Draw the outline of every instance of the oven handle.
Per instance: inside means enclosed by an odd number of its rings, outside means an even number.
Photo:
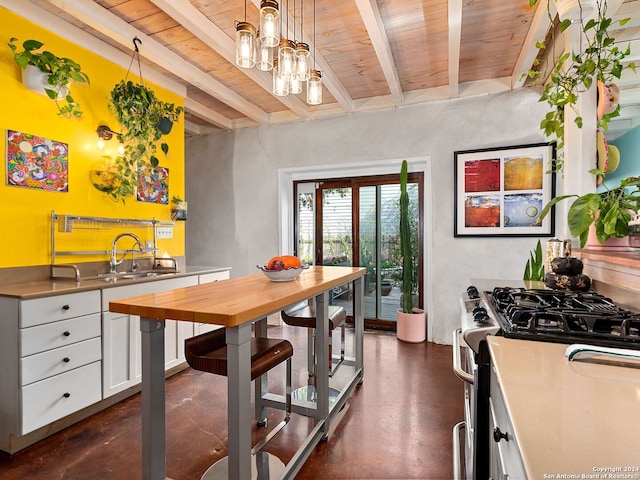
[[[462,480],[461,471],[461,455],[460,438],[460,434],[461,430],[465,429],[466,425],[464,421],[462,421],[453,426],[453,480]]]
[[[636,360],[640,360],[640,351],[636,350],[614,348],[581,344],[574,344],[567,347],[565,351],[565,355],[568,359],[568,361],[584,359],[600,355],[609,356],[617,358],[623,358]]]
[[[474,385],[474,379],[473,375],[463,370],[461,366],[460,343],[461,327],[453,331],[453,370],[455,375],[463,381],[469,384]]]

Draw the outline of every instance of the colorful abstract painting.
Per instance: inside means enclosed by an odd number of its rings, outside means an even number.
[[[555,176],[544,172],[545,165],[550,165],[554,157],[554,145],[546,143],[490,148],[454,152],[454,236],[554,236],[554,208],[550,209],[549,214],[540,220],[542,209],[555,195]]]
[[[7,130],[7,185],[59,192],[68,192],[68,145],[64,143],[39,136],[11,130]]]
[[[145,202],[163,204],[168,204],[169,186],[169,169],[159,166],[154,169],[150,169],[147,173],[139,172],[137,192],[137,200]]]

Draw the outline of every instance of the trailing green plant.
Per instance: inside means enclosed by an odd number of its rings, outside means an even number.
[[[138,176],[149,172],[157,167],[159,163],[157,155],[158,143],[162,136],[162,132],[158,128],[161,118],[167,118],[174,122],[178,120],[183,111],[183,107],[161,101],[156,96],[153,90],[141,84],[123,80],[114,86],[110,94],[109,110],[115,115],[121,127],[118,139],[124,144],[124,154],[117,158],[115,162],[120,182],[118,187],[108,194],[115,200],[123,200],[134,193],[138,182]],[[164,154],[168,154],[169,148],[168,143],[162,142],[159,147]]]
[[[23,50],[18,51],[17,38],[12,37],[8,45],[12,51],[15,62],[23,69],[30,65],[34,66],[47,75],[47,82],[52,88],[44,88],[46,95],[51,99],[55,101],[59,114],[68,118],[74,117],[78,118],[82,116],[80,106],[71,95],[69,86],[71,81],[90,84],[89,76],[81,70],[81,66],[76,62],[68,58],[55,56],[51,51],[41,50],[45,43],[35,40],[27,40],[22,43]],[[60,94],[66,89],[66,93],[63,98],[59,99]]]
[[[408,173],[408,164],[406,160],[403,160],[401,168],[400,179],[400,217],[399,226],[402,261],[402,284],[401,307],[404,313],[412,313],[414,305],[414,295],[416,287],[413,264],[413,247],[411,239],[410,214],[409,207],[409,197],[407,189]]]
[[[626,49],[620,49],[611,35],[611,28],[617,24],[622,26],[628,22],[629,18],[614,21],[606,16],[607,0],[597,0],[597,16],[585,22],[581,17],[580,22],[585,48],[579,52],[566,52],[558,57],[553,57],[553,64],[548,68],[542,68],[540,60],[536,59],[532,68],[525,74],[532,79],[546,79],[548,72],[549,76],[539,101],[548,103],[550,110],[541,122],[540,127],[546,136],[556,143],[557,157],[552,168],[556,173],[563,170],[562,149],[564,145],[565,107],[572,108],[576,113],[575,122],[578,127],[582,128],[583,120],[576,107],[580,93],[589,89],[595,81],[610,82],[615,78],[619,79],[623,71],[630,67],[635,73],[635,62],[623,63],[624,59],[631,53],[629,44]],[[599,125],[606,130],[608,120],[619,115],[619,105],[614,112],[605,116]],[[564,19],[559,26],[560,32],[564,32],[571,24],[571,19]],[[547,48],[546,42],[537,42],[537,47],[543,50]],[[535,6],[538,0],[529,0],[530,6]]]
[[[597,238],[599,243],[603,243],[611,237],[622,238],[628,236],[628,224],[632,217],[631,213],[640,210],[640,177],[632,176],[621,180],[619,186],[610,189],[603,183],[604,192],[596,193],[588,193],[581,196],[575,195],[565,195],[553,198],[542,210],[539,219],[542,220],[556,203],[568,198],[576,197],[568,211],[567,217],[569,229],[572,235],[579,238],[581,247],[585,246],[588,238],[590,226],[594,223]],[[605,174],[597,169],[593,169],[588,172],[604,178]]]
[[[530,256],[526,264],[523,280],[532,281],[543,281],[545,276],[544,262],[540,240],[538,240],[535,250],[530,252]]]

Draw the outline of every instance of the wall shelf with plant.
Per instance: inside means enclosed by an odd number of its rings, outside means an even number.
[[[557,172],[563,171],[564,161],[562,154],[565,137],[565,108],[571,108],[576,112],[575,123],[581,129],[584,120],[576,106],[580,95],[586,91],[597,81],[606,83],[619,78],[625,69],[635,70],[635,62],[625,62],[625,58],[631,54],[630,45],[621,50],[612,34],[615,25],[625,25],[629,19],[614,21],[607,16],[607,0],[555,0],[559,13],[567,10],[566,4],[571,4],[575,15],[561,19],[558,29],[560,33],[564,32],[574,23],[580,23],[583,48],[579,51],[564,52],[558,55],[551,51],[545,52],[550,61],[537,59],[526,75],[534,82],[545,82],[540,100],[547,103],[550,109],[541,122],[540,127],[546,136],[556,143],[556,160],[552,169]],[[604,116],[600,121],[600,127],[606,130],[608,121],[619,115],[619,104],[614,111]],[[552,27],[550,44],[554,43],[555,37],[554,20],[548,7],[548,14]],[[586,20],[588,10],[585,3],[593,7],[595,16]],[[544,51],[550,46],[544,42],[538,42],[537,47]],[[528,0],[532,7],[538,5],[538,0]]]
[[[72,59],[57,56],[47,50],[42,50],[44,43],[32,39],[22,42],[22,51],[17,44],[18,39],[13,36],[7,46],[12,50],[14,60],[23,69],[23,82],[27,88],[47,96],[55,102],[58,109],[58,114],[68,118],[78,118],[82,116],[82,111],[79,104],[75,101],[71,94],[70,87],[72,82],[89,84],[90,80],[87,74],[83,72],[80,65]]]

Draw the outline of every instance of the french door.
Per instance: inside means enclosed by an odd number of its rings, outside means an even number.
[[[399,218],[399,175],[380,176],[322,180],[293,184],[297,202],[295,225],[295,236],[296,254],[305,262],[318,265],[361,266],[366,268],[365,283],[365,327],[391,330],[395,330],[396,312],[400,305],[401,277],[401,260],[398,228]],[[415,245],[414,272],[418,281],[419,306],[423,306],[423,211],[423,175],[419,173],[410,174],[408,188],[412,221],[412,239]],[[333,289],[330,300],[333,304],[344,305],[348,315],[352,315],[350,284]]]

